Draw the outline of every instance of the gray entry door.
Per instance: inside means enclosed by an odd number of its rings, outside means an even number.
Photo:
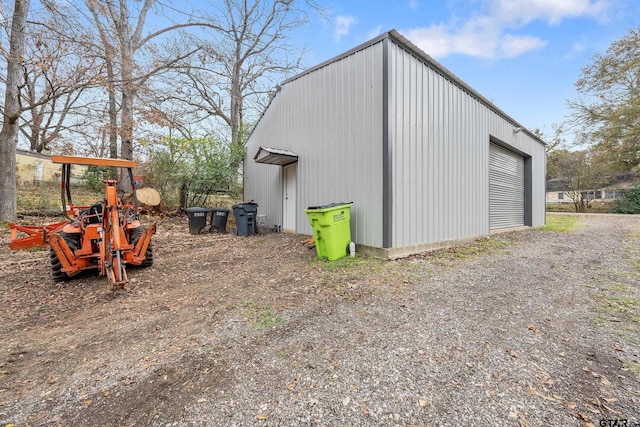
[[[491,142],[489,161],[489,186],[490,230],[524,225],[525,186],[524,167],[524,158]]]

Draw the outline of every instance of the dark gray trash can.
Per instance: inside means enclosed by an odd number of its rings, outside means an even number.
[[[211,225],[210,232],[224,233],[226,232],[226,227],[228,216],[230,211],[227,209],[220,209],[216,208],[212,209],[211,216]]]
[[[247,236],[256,234],[257,230],[256,223],[257,211],[258,205],[253,202],[244,202],[246,203],[237,204],[232,207],[234,216],[236,220],[236,235],[241,236]]]
[[[200,207],[191,207],[186,209],[187,214],[189,219],[189,228],[190,234],[196,235],[207,232],[206,228],[207,226],[208,215],[212,210]]]

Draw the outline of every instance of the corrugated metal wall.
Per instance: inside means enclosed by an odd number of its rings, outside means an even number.
[[[543,225],[545,220],[544,189],[545,149],[541,144],[523,132],[514,133],[514,124],[510,122],[396,43],[392,42],[389,49],[389,142],[392,154],[392,247],[401,247],[489,234],[489,151],[490,139],[496,140],[531,158],[530,202],[531,206],[530,221],[533,226]]]
[[[282,224],[282,167],[254,163],[253,158],[260,145],[289,150],[298,154],[296,232],[312,234],[304,209],[309,206],[315,206],[333,202],[354,201],[351,216],[352,239],[357,243],[375,247],[382,247],[382,41],[284,84],[257,125],[248,142],[245,164],[245,199],[254,199],[259,205],[259,213],[267,213],[269,225]]]

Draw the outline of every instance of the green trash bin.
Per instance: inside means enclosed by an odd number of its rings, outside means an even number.
[[[312,227],[318,257],[325,257],[329,260],[335,260],[343,257],[347,255],[351,241],[350,224],[350,209],[353,202],[343,202],[341,203],[334,203],[327,205],[312,207],[305,209],[310,223]]]

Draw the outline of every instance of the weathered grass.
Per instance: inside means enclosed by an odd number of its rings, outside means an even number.
[[[491,238],[481,238],[470,243],[458,245],[432,252],[434,259],[459,259],[463,260],[474,256],[492,253],[503,250],[511,244],[504,240],[499,240]]]
[[[609,201],[592,201],[586,209],[585,213],[612,213],[613,203]],[[547,203],[546,208],[547,212],[575,212],[575,208],[573,203],[564,203],[560,204],[554,203]]]
[[[364,269],[374,269],[382,267],[385,261],[381,259],[364,255],[358,254],[354,257],[348,256],[331,261],[330,261],[325,258],[314,258],[310,261],[313,265],[317,266],[323,270],[331,272],[338,271],[344,271]]]
[[[630,360],[625,359],[623,362],[625,366],[625,368],[632,372],[633,372],[637,375],[640,375],[640,363]]]
[[[540,228],[539,230],[545,232],[572,232],[577,228],[580,218],[575,216],[555,215],[546,215],[546,226]]]
[[[275,325],[285,320],[283,317],[274,313],[269,305],[256,306],[254,303],[246,301],[241,302],[242,309],[240,314],[244,319],[250,323],[252,328],[258,330],[267,328]]]
[[[19,213],[35,211],[61,211],[61,197],[60,184],[56,182],[43,182],[35,183],[21,184],[17,186],[17,209]],[[72,184],[71,189],[74,204],[79,205],[90,205],[105,197],[104,191],[97,192],[86,186]]]

